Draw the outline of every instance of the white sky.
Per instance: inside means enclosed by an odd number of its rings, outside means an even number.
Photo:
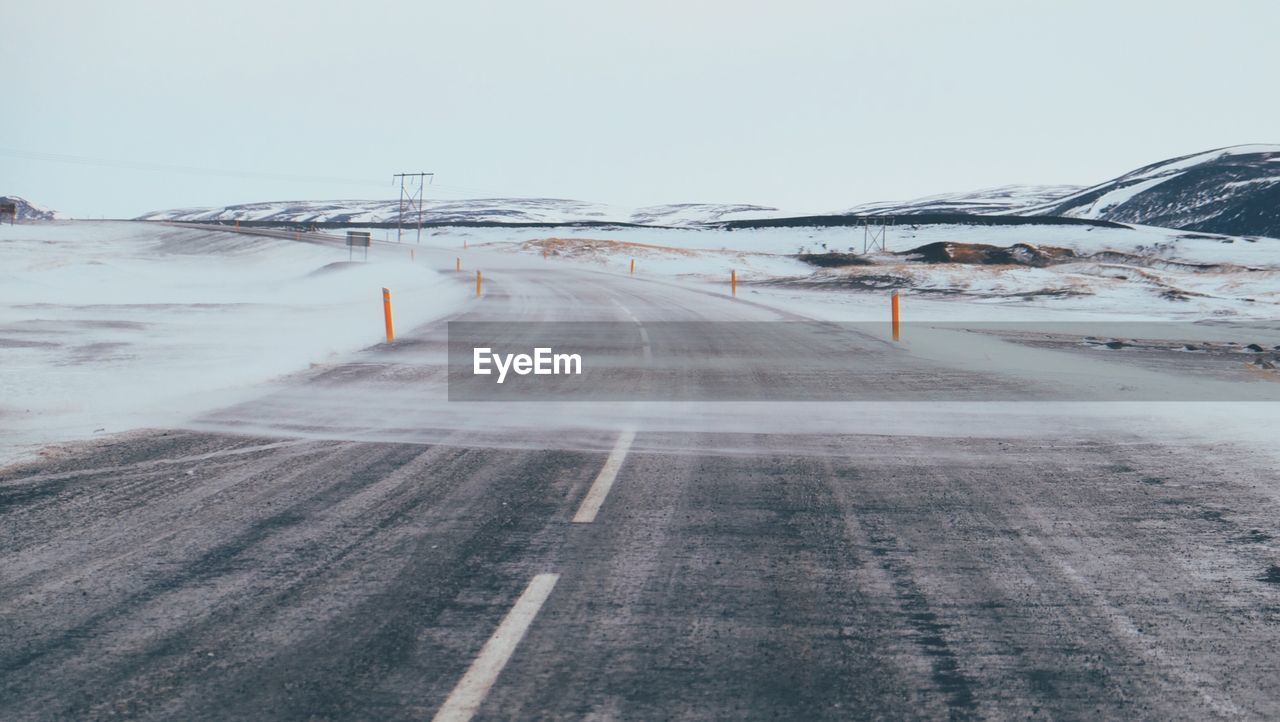
[[[801,211],[836,211],[857,203],[1014,183],[1094,183],[1157,160],[1230,144],[1275,142],[1280,103],[1273,76],[1280,64],[1280,4],[1266,0],[1006,2],[667,0],[622,3],[605,0],[470,0],[403,2],[185,2],[8,0],[0,10],[0,194],[16,194],[75,216],[126,217],[161,208],[269,200],[394,197],[392,172],[436,171],[435,198],[508,195],[564,197],[626,205],[678,202],[756,202]],[[179,173],[31,158],[32,153],[297,176],[366,179],[366,184]]]

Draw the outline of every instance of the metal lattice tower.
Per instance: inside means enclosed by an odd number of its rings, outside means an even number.
[[[397,217],[397,242],[401,242],[405,214],[407,208],[411,214],[416,211],[416,223],[417,235],[416,242],[420,244],[424,207],[424,192],[428,177],[433,177],[433,173],[418,172],[420,173],[402,173],[393,175],[393,179],[398,177],[400,184],[399,211]],[[417,182],[416,186],[407,179],[416,178]]]
[[[890,217],[865,217],[863,221],[864,236],[863,255],[874,251],[887,252],[887,228],[894,224],[895,219]]]

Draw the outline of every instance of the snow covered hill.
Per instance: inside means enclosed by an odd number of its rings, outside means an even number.
[[[1059,185],[1009,185],[969,192],[942,194],[909,200],[863,203],[843,212],[854,215],[906,215],[963,213],[978,215],[998,215],[1017,214],[1019,210],[1030,206],[1047,204],[1082,190],[1081,186]]]
[[[778,217],[785,214],[775,207],[745,204],[706,204],[692,203],[651,206],[637,209],[631,215],[631,222],[640,225],[652,225],[684,227],[723,221]]]
[[[0,205],[12,203],[16,205],[18,222],[37,220],[53,220],[59,217],[57,212],[37,206],[18,196],[0,196]],[[4,220],[8,221],[7,215]]]
[[[565,199],[535,198],[485,198],[460,200],[426,200],[423,214],[432,224],[472,224],[476,223],[543,224],[606,223],[669,226],[695,226],[703,223],[744,218],[770,217],[778,214],[778,209],[764,206],[733,204],[685,204],[663,205],[633,209]],[[326,223],[377,224],[395,222],[400,209],[398,200],[338,200],[334,201],[288,201],[244,204],[217,208],[193,208],[158,211],[141,216],[138,220],[218,221],[248,221],[309,224]],[[406,219],[415,215],[406,209]]]
[[[950,193],[911,200],[865,203],[815,219],[865,215],[901,215],[1050,216],[1110,221],[1230,235],[1280,237],[1280,145],[1245,145],[1199,153],[1156,163],[1092,187],[1060,185],[1011,185],[970,192]],[[801,214],[761,205],[688,203],[632,208],[572,200],[545,198],[485,198],[461,200],[427,200],[424,217],[433,225],[520,224],[556,225],[607,224],[677,227],[702,227],[710,224],[795,217]],[[342,200],[334,201],[287,201],[158,211],[142,216],[139,220],[232,221],[290,224],[318,223],[368,225],[395,223],[401,205],[395,200]]]
[[[1062,198],[1023,209],[1019,213],[1096,219],[1233,235],[1280,237],[1280,145],[1241,145],[1190,155],[1146,166],[1115,179],[1077,192]]]
[[[1241,145],[1188,155],[1152,164],[1105,182],[1085,188],[1068,186],[1008,186],[967,193],[946,194],[908,201],[861,204],[846,211],[851,214],[914,215],[933,213],[967,213],[977,215],[1037,215],[1091,219],[1239,236],[1280,237],[1280,145]]]

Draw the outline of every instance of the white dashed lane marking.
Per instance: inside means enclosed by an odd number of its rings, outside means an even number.
[[[622,432],[602,468],[582,502],[572,521],[576,523],[592,523],[609,492],[635,438],[635,431],[628,430]]]
[[[433,719],[437,722],[465,722],[474,716],[560,578],[558,574],[548,573],[535,576],[501,622]]]

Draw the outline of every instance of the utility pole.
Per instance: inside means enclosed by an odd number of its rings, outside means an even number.
[[[864,235],[863,254],[876,251],[887,252],[887,228],[895,222],[897,218],[883,217],[863,217],[863,223]]]
[[[421,243],[421,232],[423,217],[423,210],[424,190],[428,177],[433,177],[433,173],[418,172],[420,173],[402,173],[393,175],[393,179],[398,178],[400,185],[399,210],[397,217],[397,242],[401,242],[403,222],[406,206],[411,212],[416,209],[417,215],[416,225],[417,231],[417,243]],[[417,178],[416,188],[408,179]]]

